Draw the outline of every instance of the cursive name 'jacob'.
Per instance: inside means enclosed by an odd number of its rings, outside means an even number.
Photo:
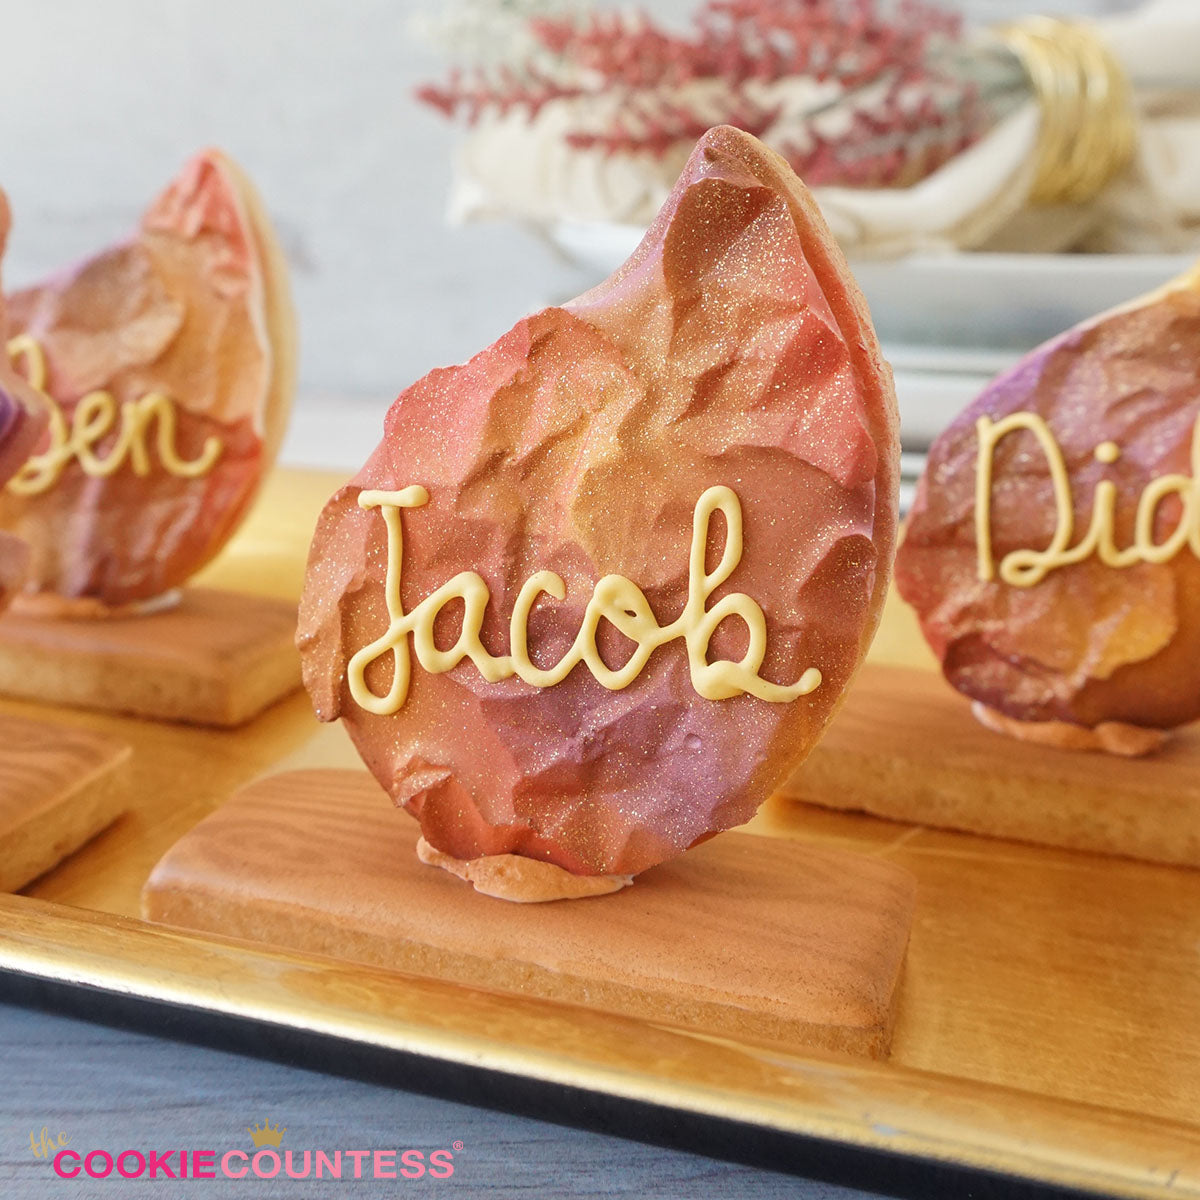
[[[809,667],[794,685],[784,686],[763,679],[759,674],[767,649],[766,619],[759,604],[744,593],[729,593],[708,607],[713,592],[730,577],[742,557],[742,510],[736,494],[724,485],[707,488],[695,506],[689,558],[688,597],[677,620],[660,627],[641,588],[622,575],[608,574],[596,583],[574,643],[556,665],[541,669],[530,659],[527,620],[541,594],[562,601],[567,589],[561,577],[551,571],[538,571],[525,582],[516,599],[510,621],[510,654],[495,656],[483,646],[480,635],[491,591],[477,572],[460,572],[406,613],[400,597],[403,551],[402,510],[423,507],[429,500],[427,489],[413,485],[398,491],[362,491],[357,502],[363,509],[379,509],[387,526],[388,546],[385,592],[390,623],[387,632],[351,657],[346,673],[352,698],[364,710],[381,715],[395,713],[405,704],[411,679],[410,634],[419,665],[432,674],[447,672],[468,658],[486,681],[495,682],[515,676],[539,689],[554,686],[582,662],[603,687],[618,691],[633,682],[656,649],[678,638],[685,642],[692,686],[700,696],[714,701],[746,693],[774,703],[786,703],[813,692],[821,683],[821,671]],[[741,619],[749,632],[749,646],[740,660],[707,661],[709,644],[720,622],[733,615]],[[600,620],[607,620],[637,646],[629,660],[617,670],[605,665],[596,642]],[[461,632],[452,647],[440,649],[433,638],[436,618],[445,606],[460,599],[464,605]],[[725,517],[726,539],[719,564],[711,573],[705,569],[710,519],[718,509]],[[394,661],[392,683],[386,695],[374,694],[364,677],[371,664],[390,653]]]

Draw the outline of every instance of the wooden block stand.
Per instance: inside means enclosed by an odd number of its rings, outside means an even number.
[[[64,859],[110,823],[124,810],[131,747],[101,734],[45,722],[0,715],[0,892],[16,891]]]
[[[887,1052],[914,905],[915,879],[906,871],[881,859],[744,834],[724,834],[645,874],[623,892],[582,900],[524,905],[488,898],[442,870],[421,865],[416,856],[417,823],[396,808],[366,772],[324,769],[281,774],[250,785],[183,837],[157,864],[143,892],[143,913],[151,920],[427,975],[503,992],[516,992],[682,1026],[720,1036],[774,1041],[880,1057]]]
[[[1179,730],[1161,751],[1143,758],[1121,758],[1102,753],[1059,750],[1020,742],[985,728],[971,715],[969,702],[933,671],[870,665],[863,667],[825,736],[782,791],[785,796],[828,807],[863,811],[892,819],[1071,849],[1125,856],[1160,863],[1200,866],[1200,725]]]
[[[186,589],[176,607],[132,616],[93,619],[32,617],[11,612],[0,618],[0,693],[17,698],[193,724],[232,727],[242,725],[300,686],[299,658],[294,646],[296,606],[279,600],[219,590]]]

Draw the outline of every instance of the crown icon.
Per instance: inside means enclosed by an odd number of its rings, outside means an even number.
[[[246,1127],[247,1132],[251,1135],[255,1147],[271,1146],[278,1147],[286,1127],[272,1127],[268,1118],[262,1125],[257,1125],[253,1128]]]

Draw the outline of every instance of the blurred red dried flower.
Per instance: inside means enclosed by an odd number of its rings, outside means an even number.
[[[581,124],[566,134],[569,144],[610,154],[662,155],[695,139],[712,124],[725,122],[767,138],[811,184],[875,187],[911,184],[969,145],[985,131],[987,115],[974,83],[951,65],[962,35],[958,16],[922,0],[707,0],[694,15],[691,33],[673,33],[656,26],[647,15],[594,14],[585,19],[536,17],[528,26],[545,53],[501,68],[453,71],[445,84],[420,87],[417,97],[452,118],[474,124],[487,112],[523,111],[532,119],[550,101],[590,97],[616,99],[590,118],[581,108]],[[769,84],[804,76],[834,94],[788,123],[787,135],[771,138],[783,110]],[[716,90],[687,88],[708,81],[722,85]]]

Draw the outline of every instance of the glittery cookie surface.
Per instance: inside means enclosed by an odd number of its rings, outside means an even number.
[[[1165,729],[1200,717],[1200,561],[1187,549],[1163,563],[1139,562],[1117,569],[1094,555],[1052,571],[1034,586],[1013,586],[1000,578],[980,579],[976,536],[977,420],[1030,412],[1043,419],[1062,452],[1070,485],[1075,545],[1089,531],[1099,483],[1114,484],[1114,543],[1119,549],[1132,545],[1141,495],[1154,480],[1169,474],[1192,475],[1192,437],[1200,413],[1200,281],[1195,278],[1084,324],[1042,346],[993,384],[934,443],[897,561],[897,583],[914,608],[949,681],[964,694],[1010,717],[1025,721],[1061,721],[1090,728],[1111,721]],[[1030,431],[1015,430],[995,446],[988,518],[995,562],[1016,551],[1049,547],[1057,527],[1056,499],[1046,455]],[[1153,540],[1161,545],[1181,523],[1180,497],[1172,494],[1157,505],[1152,525]],[[1108,463],[1096,449],[1106,442],[1119,447],[1119,458]]]
[[[16,485],[40,474],[27,470],[0,498],[0,525],[17,533],[32,547],[30,591],[115,606],[155,597],[181,584],[213,557],[240,523],[274,454],[289,403],[292,369],[286,277],[269,266],[276,252],[253,190],[235,165],[217,151],[206,151],[195,156],[147,210],[135,235],[54,277],[9,296],[8,328],[15,367],[37,383],[61,413],[60,442],[42,441],[44,469],[33,491]],[[164,467],[164,446],[185,463],[203,463],[216,450],[211,466],[193,474],[173,474]],[[137,418],[130,414],[160,395],[165,404]]]
[[[873,634],[886,584],[895,533],[898,448],[893,394],[861,298],[808,195],[782,162],[746,134],[719,128],[705,136],[643,245],[615,277],[572,303],[529,316],[468,364],[433,372],[401,394],[388,415],[383,441],[355,480],[329,501],[312,546],[299,633],[307,685],[322,719],[342,718],[368,766],[396,800],[417,817],[431,846],[462,859],[509,852],[545,859],[577,873],[636,873],[748,818],[818,737]],[[597,579],[616,573],[638,584],[662,626],[677,618],[686,600],[693,510],[704,489],[722,484],[737,493],[745,523],[741,561],[713,600],[734,590],[752,596],[765,612],[769,642],[762,678],[790,685],[810,666],[823,673],[815,692],[786,704],[745,695],[705,700],[693,688],[681,643],[659,646],[630,686],[610,692],[580,665],[560,684],[540,689],[513,677],[489,684],[468,661],[435,676],[414,665],[408,701],[390,716],[366,713],[348,692],[346,661],[388,628],[383,579],[388,557],[383,520],[356,503],[363,489],[397,489],[426,487],[428,506],[404,512],[403,596],[408,610],[457,572],[477,571],[491,591],[481,640],[492,654],[508,652],[510,614],[523,582],[539,570],[555,571],[566,584],[566,599],[535,605],[529,624],[529,652],[538,665],[557,662],[572,644]],[[713,637],[708,659],[739,659],[747,648],[744,626],[729,618]],[[602,624],[599,647],[606,663],[619,667],[634,648],[615,628]],[[437,645],[452,645],[463,618],[460,606],[439,616]],[[709,530],[708,567],[716,565],[726,531],[719,516]],[[375,688],[387,691],[386,666],[381,663]]]

